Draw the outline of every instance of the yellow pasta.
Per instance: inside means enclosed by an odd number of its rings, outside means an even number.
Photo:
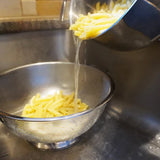
[[[93,13],[88,13],[88,15],[79,15],[79,17],[76,21],[74,25],[73,23],[70,27],[70,30],[73,30],[75,36],[76,36],[83,40],[94,38],[113,25],[125,12],[131,5],[131,1],[129,0],[118,0],[115,2],[111,1],[109,5],[108,5],[105,3],[101,5],[100,2],[97,2],[94,11],[93,9]]]
[[[84,111],[88,109],[88,104],[87,106],[84,102],[83,104],[80,99],[77,99],[77,102],[75,102],[74,93],[73,93],[70,95],[64,95],[62,91],[58,92],[57,92],[53,95],[49,95],[45,97],[41,97],[40,94],[38,94],[31,99],[30,102],[31,103],[26,104],[23,110],[22,115],[23,117],[38,118],[44,118],[55,117],[64,116],[76,113],[76,112],[80,112]]]

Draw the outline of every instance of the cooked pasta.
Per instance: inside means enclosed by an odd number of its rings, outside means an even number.
[[[113,25],[125,12],[131,5],[131,1],[129,0],[118,0],[115,2],[111,1],[109,5],[108,5],[105,3],[101,5],[100,2],[97,2],[94,11],[93,9],[93,13],[88,13],[88,15],[83,15],[81,14],[74,24],[72,24],[69,29],[74,31],[74,35],[79,37],[80,39],[84,40],[92,38],[94,38]]]
[[[22,115],[23,117],[38,118],[42,118],[55,117],[64,116],[76,113],[76,112],[80,112],[84,111],[89,108],[87,107],[89,106],[84,103],[82,103],[80,99],[77,99],[77,102],[75,102],[74,93],[73,93],[70,95],[64,95],[62,91],[58,92],[57,92],[53,95],[49,95],[45,97],[41,97],[40,94],[38,94],[31,99],[30,102],[31,103],[26,104],[23,110]]]

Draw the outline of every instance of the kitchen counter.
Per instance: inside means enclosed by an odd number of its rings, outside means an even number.
[[[57,19],[53,19],[53,17],[47,17],[35,18],[32,17],[24,19],[23,18],[19,18],[11,20],[12,19],[6,19],[2,21],[0,21],[0,34],[5,33],[18,32],[33,31],[38,30],[42,30],[59,29],[61,28],[65,29],[69,27],[69,24],[67,20],[63,22]]]

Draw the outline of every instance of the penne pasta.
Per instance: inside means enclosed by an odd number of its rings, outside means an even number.
[[[73,30],[75,36],[76,36],[83,40],[94,38],[104,31],[105,30],[112,26],[125,12],[130,6],[131,5],[131,1],[129,0],[118,0],[115,2],[111,1],[109,5],[108,5],[105,3],[104,2],[101,6],[100,2],[97,2],[94,10],[93,13],[88,13],[88,15],[83,15],[81,14],[74,24],[73,23],[70,27],[70,30]]]
[[[43,118],[56,117],[69,115],[75,113],[75,111],[80,112],[84,111],[88,109],[88,104],[87,106],[84,102],[83,104],[79,98],[75,103],[74,94],[73,92],[71,95],[64,95],[62,91],[61,91],[59,92],[58,92],[53,95],[49,95],[45,97],[41,97],[39,93],[35,96],[33,96],[29,103],[30,104],[26,104],[23,110],[22,115],[23,117],[38,118]]]

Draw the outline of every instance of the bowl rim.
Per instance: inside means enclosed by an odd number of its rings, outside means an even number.
[[[8,118],[14,120],[24,121],[33,122],[44,122],[55,121],[69,119],[81,116],[89,113],[103,106],[112,98],[114,92],[115,86],[114,88],[114,83],[111,77],[107,72],[107,74],[100,70],[92,66],[87,65],[83,64],[79,64],[82,66],[86,66],[92,69],[98,70],[97,71],[102,73],[109,79],[110,83],[110,88],[109,93],[106,97],[102,102],[98,104],[93,108],[88,109],[84,111],[72,114],[65,116],[58,117],[42,118],[33,118],[18,116],[4,112],[0,110],[0,119],[3,123],[3,118]],[[9,74],[11,72],[15,71],[19,69],[27,68],[27,67],[43,65],[50,64],[68,64],[66,65],[71,64],[73,65],[75,63],[70,62],[66,62],[58,61],[56,62],[53,61],[49,62],[43,62],[33,63],[16,67],[8,70],[1,73],[0,72],[0,77]]]

